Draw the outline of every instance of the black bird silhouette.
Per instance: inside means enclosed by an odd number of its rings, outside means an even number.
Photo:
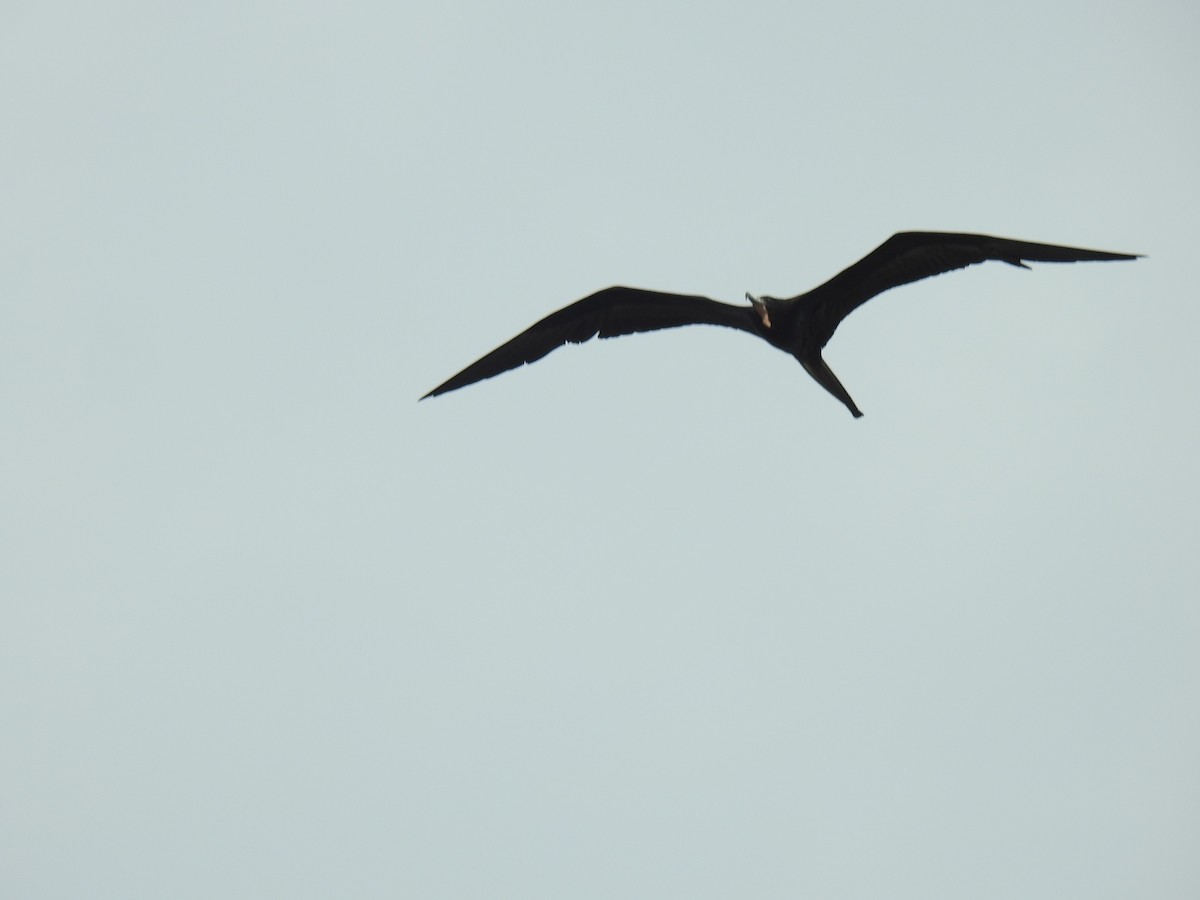
[[[894,235],[861,260],[809,292],[787,299],[745,294],[751,306],[735,306],[701,296],[674,294],[620,286],[609,287],[556,311],[430,391],[421,399],[445,393],[538,360],[565,343],[582,343],[598,335],[603,338],[694,324],[707,324],[736,328],[753,334],[793,356],[816,381],[849,409],[855,418],[863,415],[820,353],[845,317],[870,299],[891,288],[992,259],[1028,269],[1024,262],[1062,262],[1131,260],[1139,255],[1048,245],[975,234],[923,232],[902,232]]]

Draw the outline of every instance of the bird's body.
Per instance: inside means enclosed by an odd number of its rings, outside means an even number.
[[[863,415],[823,359],[821,352],[842,320],[857,307],[890,288],[988,260],[996,260],[1027,269],[1025,261],[1060,262],[1131,260],[1135,255],[1040,244],[974,234],[905,232],[896,234],[858,262],[811,291],[791,298],[751,297],[751,306],[735,306],[700,296],[675,294],[618,286],[599,291],[549,315],[425,395],[422,399],[445,393],[535,361],[566,343],[582,343],[597,335],[604,338],[694,324],[718,325],[749,332],[797,358],[806,371],[856,417]]]

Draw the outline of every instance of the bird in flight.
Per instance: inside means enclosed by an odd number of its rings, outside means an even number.
[[[745,294],[750,306],[737,306],[694,295],[675,294],[621,286],[608,287],[552,313],[424,395],[421,400],[452,391],[540,359],[566,343],[582,343],[598,335],[603,338],[695,324],[719,325],[747,332],[794,356],[813,379],[847,407],[854,417],[862,417],[861,411],[822,357],[822,351],[843,319],[868,300],[895,287],[993,259],[1027,269],[1026,262],[1064,262],[1132,260],[1140,255],[1090,250],[964,233],[904,232],[895,234],[869,254],[817,288],[789,299]]]

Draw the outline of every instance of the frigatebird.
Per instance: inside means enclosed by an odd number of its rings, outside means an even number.
[[[901,232],[892,236],[872,252],[819,287],[791,298],[746,295],[749,306],[731,305],[702,296],[668,293],[622,286],[608,287],[552,313],[424,395],[421,399],[443,394],[538,360],[566,343],[583,343],[596,336],[604,338],[694,324],[720,325],[752,333],[796,358],[812,378],[846,406],[856,419],[863,415],[820,353],[845,317],[867,301],[891,288],[993,259],[1028,270],[1026,263],[1131,260],[1140,255],[1082,249],[967,233]]]

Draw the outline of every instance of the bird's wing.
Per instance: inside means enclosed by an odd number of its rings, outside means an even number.
[[[729,305],[700,296],[672,294],[634,288],[617,286],[602,290],[553,313],[469,366],[421,398],[439,395],[541,359],[555,349],[568,343],[582,343],[598,335],[604,338],[694,324],[709,324],[736,328],[756,334],[760,333],[759,320],[750,307]]]
[[[911,232],[902,232],[894,235],[865,257],[811,292],[810,299],[820,304],[818,318],[826,332],[822,340],[827,340],[840,321],[869,299],[891,288],[989,260],[997,260],[1025,268],[1025,261],[1048,262],[1106,261],[1136,259],[1135,255],[1041,244],[975,234]]]

